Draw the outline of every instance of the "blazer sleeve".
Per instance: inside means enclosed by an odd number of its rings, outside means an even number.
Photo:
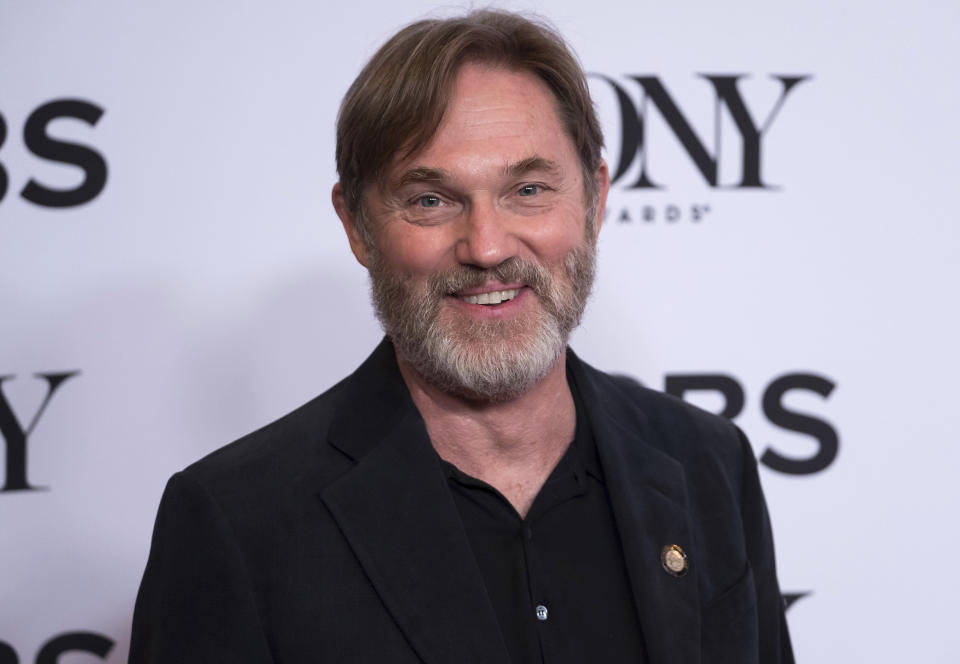
[[[764,664],[794,664],[794,658],[785,618],[785,604],[779,588],[776,572],[772,531],[764,497],[760,485],[756,460],[746,436],[738,428],[743,460],[741,494],[741,509],[747,554],[754,576],[757,602],[759,661]]]
[[[158,510],[149,557],[135,606],[129,664],[149,664],[229,662],[237,664],[269,664],[272,659],[262,627],[251,583],[230,524],[216,502],[200,484],[184,473],[177,473],[168,482]]]

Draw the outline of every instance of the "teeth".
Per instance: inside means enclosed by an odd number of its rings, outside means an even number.
[[[485,304],[494,305],[511,300],[518,294],[519,289],[513,289],[511,290],[495,291],[468,296],[460,297],[464,302],[475,304]]]

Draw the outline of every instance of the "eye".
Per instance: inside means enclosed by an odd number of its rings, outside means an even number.
[[[433,208],[441,206],[441,200],[437,195],[427,194],[429,195],[424,195],[418,198],[416,202],[420,207],[429,208]]]
[[[528,184],[520,187],[517,193],[521,196],[533,196],[540,193],[541,189],[540,185],[532,184]]]

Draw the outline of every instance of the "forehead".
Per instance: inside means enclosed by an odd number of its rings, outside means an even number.
[[[502,168],[509,164],[532,158],[542,158],[562,165],[577,164],[576,151],[558,116],[556,100],[547,85],[533,73],[477,63],[466,63],[460,69],[453,83],[449,100],[440,124],[426,146],[414,155],[394,163],[390,169],[394,175],[411,167],[437,167],[456,170],[472,171],[486,167]]]
[[[553,129],[560,129],[555,99],[546,84],[532,72],[515,70],[479,63],[466,63],[459,71],[453,83],[450,99],[437,134],[453,126],[481,135],[491,125],[499,122],[511,123],[518,128],[527,128],[531,125],[546,125]]]

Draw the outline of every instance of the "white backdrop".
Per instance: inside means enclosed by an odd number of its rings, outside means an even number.
[[[398,27],[419,17],[458,9],[427,2],[235,2],[0,2],[0,193],[0,410],[5,456],[0,459],[0,596],[0,664],[59,661],[63,664],[126,661],[131,613],[161,490],[168,476],[206,453],[294,408],[351,372],[381,337],[368,303],[365,273],[355,264],[328,201],[334,179],[333,128],[338,102],[366,59]],[[960,375],[956,196],[960,86],[955,71],[960,5],[938,2],[808,2],[791,8],[755,0],[730,3],[596,2],[501,4],[544,13],[566,34],[588,71],[605,126],[611,165],[619,161],[623,134],[612,80],[642,113],[640,77],[655,77],[717,165],[716,183],[709,183],[680,143],[656,100],[647,102],[642,152],[611,192],[595,295],[572,345],[592,364],[663,389],[669,376],[719,374],[745,397],[736,419],[759,453],[828,461],[802,475],[760,468],[773,516],[784,593],[807,593],[787,613],[799,662],[953,662],[960,573],[956,567],[959,441],[948,420]],[[760,133],[760,174],[766,187],[741,187],[744,145],[733,116],[707,76],[739,76],[735,88]],[[83,204],[52,208],[20,193],[31,179],[42,189],[96,193]],[[701,390],[687,397],[716,412],[732,404],[715,390]],[[810,77],[794,86],[767,124],[783,86],[773,75]],[[659,189],[634,188],[642,160]],[[43,119],[79,107],[89,119]],[[53,141],[88,146],[79,158]],[[107,165],[99,194],[95,154]],[[48,191],[46,201],[69,202],[69,195]],[[790,431],[790,412],[808,416]],[[26,463],[8,455],[26,447]],[[790,388],[778,399],[769,386]]]

